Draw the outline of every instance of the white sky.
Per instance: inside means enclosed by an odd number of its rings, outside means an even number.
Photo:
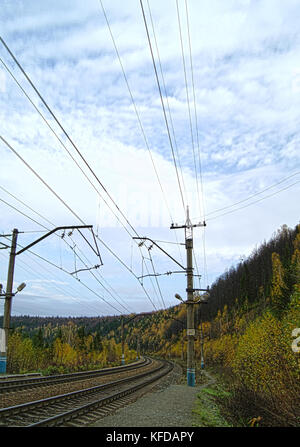
[[[206,286],[274,233],[283,224],[293,227],[299,222],[300,123],[300,5],[298,0],[231,0],[188,0],[189,19],[197,119],[196,129],[185,2],[178,0],[193,134],[192,140],[176,4],[176,0],[149,0],[164,77],[166,92],[157,64],[164,100],[168,99],[176,139],[173,143],[185,198],[194,224],[202,221],[203,203],[207,225],[204,238],[203,228],[194,229],[195,252],[202,287]],[[12,51],[110,195],[139,235],[162,241],[184,242],[184,230],[169,230],[171,222],[182,224],[185,219],[174,165],[139,1],[102,1],[127,79],[127,86],[99,1],[7,0],[0,4],[1,36]],[[0,46],[0,134],[52,188],[85,223],[93,225],[99,236],[138,277],[142,275],[142,259],[131,228],[126,225],[131,237],[117,221],[115,214],[126,223],[38,98],[4,47]],[[160,298],[155,279],[144,278],[145,292],[135,277],[98,241],[104,265],[90,273],[86,271],[77,274],[81,282],[29,253],[17,256],[14,287],[24,280],[28,287],[14,299],[13,314],[48,315],[102,315],[148,311],[176,304],[174,293],[185,294],[185,274],[158,276],[164,300]],[[81,224],[10,150],[0,141],[1,167],[0,186],[57,226]],[[73,252],[60,238],[52,236],[33,248],[36,253],[70,272],[85,267],[78,259],[75,267]],[[39,231],[43,228],[0,201],[1,221],[0,232],[7,234],[17,227],[19,231]],[[5,68],[4,63],[56,132],[95,188],[89,182],[45,123]],[[54,227],[0,188],[0,198],[48,228]],[[156,272],[178,271],[179,267],[154,247],[151,252]],[[100,262],[84,240],[74,235],[74,242],[87,258],[89,268]],[[185,264],[185,247],[160,243],[179,262]],[[8,261],[8,250],[0,250],[0,280],[5,287]],[[25,246],[43,233],[21,233],[17,242]],[[157,56],[147,1],[143,0],[144,7],[156,61]],[[193,142],[195,154],[200,202],[197,193],[194,163]],[[115,300],[99,283],[113,287]],[[128,88],[128,84],[139,116],[139,124]],[[205,242],[207,273],[204,265],[203,238]],[[149,273],[153,273],[150,261],[145,259]],[[142,248],[143,257],[148,257],[148,249]],[[238,202],[236,206],[210,214]],[[201,159],[201,178],[199,167],[199,152]],[[257,194],[277,183],[275,187]]]

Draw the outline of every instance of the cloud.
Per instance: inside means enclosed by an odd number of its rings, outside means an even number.
[[[197,118],[196,128],[184,6],[180,5],[182,32],[185,51],[191,120],[187,103],[175,2],[150,2],[166,87],[162,92],[164,101],[168,98],[176,137],[170,128],[180,179],[184,178],[183,193],[190,206],[192,217],[201,218],[203,197],[198,197],[194,169],[193,141],[197,164],[200,194],[199,150],[200,150],[205,213],[209,213],[245,199],[299,169],[299,73],[300,39],[297,1],[287,0],[284,5],[278,0],[260,2],[211,0],[189,2]],[[67,0],[56,2],[18,2],[12,10],[10,2],[5,2],[0,14],[3,24],[2,35],[105,188],[139,234],[158,239],[177,241],[169,227],[172,221],[184,224],[184,216],[173,158],[140,9],[136,2],[103,2],[142,124],[141,128],[99,3],[75,1],[71,10]],[[142,258],[132,239],[116,219],[115,213],[130,232],[129,226],[10,59],[6,51],[1,47],[0,55],[36,104],[86,175],[81,172],[1,65],[0,71],[0,133],[85,222],[93,224],[102,239],[139,275]],[[268,238],[283,223],[293,226],[298,222],[298,211],[295,205],[298,190],[296,185],[289,190],[230,214],[207,215],[206,248],[210,282],[227,267],[238,261],[239,254],[249,254],[256,244]],[[1,185],[56,225],[80,223],[1,142]],[[104,262],[101,272],[128,303],[136,303],[139,310],[151,305],[134,277],[99,243]],[[43,256],[60,265],[60,249],[67,271],[74,269],[73,252],[54,237],[34,248]],[[42,228],[0,202],[2,213],[2,230],[7,232],[16,227],[24,231]],[[185,290],[185,278],[160,277],[166,297],[172,302],[175,288]],[[202,228],[194,231],[199,268],[203,269]],[[161,272],[172,269],[172,263],[159,252],[155,252],[155,267]],[[110,299],[111,298],[90,273],[80,273],[81,279]],[[37,220],[41,219],[1,190],[0,196]],[[50,272],[42,281],[31,284],[51,293]],[[166,245],[171,254],[185,258],[184,249]],[[77,240],[93,266],[96,262],[93,253]],[[95,297],[88,289],[83,289],[92,304]],[[30,241],[35,235],[23,234],[19,240]],[[178,231],[176,237],[182,242],[184,233]],[[78,292],[80,285],[73,278],[72,282]],[[194,132],[194,142],[191,137],[190,123]],[[1,264],[5,272],[7,258]],[[103,302],[103,312],[110,312]],[[32,269],[37,268],[28,260]],[[148,9],[144,3],[148,20]]]

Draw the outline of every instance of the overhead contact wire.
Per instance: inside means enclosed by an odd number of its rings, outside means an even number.
[[[181,199],[184,211],[184,213],[186,213],[186,209],[183,194],[182,188],[180,182],[177,165],[175,157],[174,150],[170,133],[170,131],[167,118],[161,89],[158,75],[155,61],[152,46],[148,29],[147,23],[143,6],[142,0],[140,0],[140,3],[145,27],[149,46],[151,54],[153,66],[154,70],[160,97],[165,122],[167,130],[170,145],[172,153],[174,165],[175,167],[178,185],[179,187]]]
[[[113,203],[116,208],[136,235],[139,236],[134,228],[130,223],[124,214],[118,206],[112,197],[102,183],[91,167],[73,141],[53,112],[38,90],[33,83],[23,68],[9,48],[1,36],[0,35],[0,40],[12,58],[34,90],[46,108],[58,125],[65,135],[80,157],[84,163],[86,165],[97,181]]]

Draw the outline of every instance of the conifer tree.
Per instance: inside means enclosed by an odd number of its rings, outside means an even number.
[[[44,346],[44,340],[42,330],[43,329],[39,328],[38,332],[34,334],[32,341],[33,341],[33,346],[39,348],[43,348]]]

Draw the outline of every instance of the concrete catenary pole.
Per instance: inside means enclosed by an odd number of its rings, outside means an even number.
[[[18,235],[18,229],[13,229],[11,248],[10,254],[7,278],[6,292],[4,310],[3,326],[5,337],[5,352],[1,353],[2,361],[2,372],[6,373],[7,350],[9,333],[11,312],[12,298],[13,283],[15,262],[16,252],[17,239]]]
[[[200,301],[195,301],[194,296],[194,292],[201,289],[194,289],[193,280],[193,227],[206,226],[205,222],[196,224],[192,224],[189,215],[189,208],[187,205],[186,221],[185,225],[177,225],[172,224],[170,228],[172,229],[185,228],[185,243],[187,264],[186,268],[187,278],[187,286],[186,290],[187,294],[187,301],[184,302],[187,306],[187,386],[195,386],[195,356],[194,349],[195,333],[194,310],[194,305]]]
[[[0,372],[6,372],[6,359],[7,347],[10,324],[11,308],[13,293],[12,294],[14,273],[15,261],[16,256],[24,252],[41,241],[49,236],[59,230],[72,229],[80,229],[87,228],[92,229],[92,225],[79,225],[75,226],[63,226],[57,227],[42,236],[28,245],[24,247],[20,250],[16,252],[17,239],[19,232],[16,228],[13,230],[11,247],[8,270],[7,281],[4,310],[3,327],[5,341],[3,344],[1,338],[1,346],[4,345],[6,350],[3,353],[1,348],[0,367]],[[94,250],[97,256],[101,259],[99,251],[97,246],[97,251]]]
[[[195,327],[194,320],[194,304],[193,281],[193,242],[192,233],[188,234],[187,233],[186,242],[187,268],[187,330],[187,382],[188,386],[195,386],[195,373],[194,350]]]

